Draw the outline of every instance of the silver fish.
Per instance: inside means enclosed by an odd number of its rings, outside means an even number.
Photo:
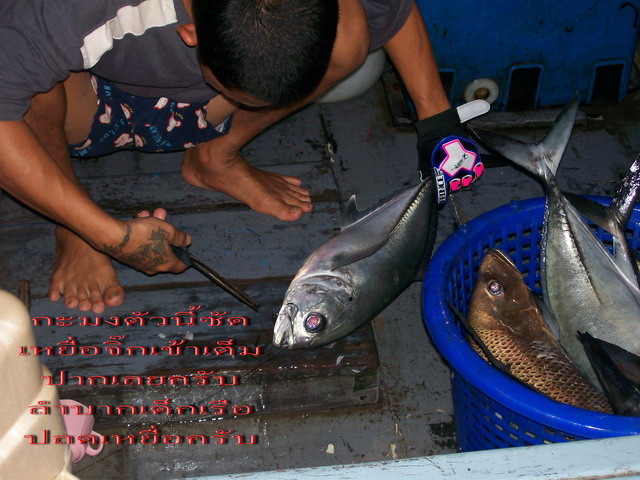
[[[571,134],[579,103],[576,99],[561,112],[547,136],[538,145],[528,145],[494,133],[484,132],[478,134],[485,144],[532,173],[541,181],[546,197],[541,248],[541,280],[544,298],[558,322],[559,340],[579,368],[597,386],[597,377],[577,336],[576,331],[586,332],[635,354],[640,354],[640,291],[631,252],[624,231],[637,196],[640,183],[640,157],[635,162],[609,208],[597,207],[587,200],[573,195],[575,206],[560,190],[554,177]],[[583,214],[613,235],[614,255],[610,253],[582,218]]]
[[[348,201],[344,215],[344,227],[339,234],[314,251],[307,259],[289,286],[275,323],[273,340],[274,346],[291,348],[314,347],[330,343],[347,335],[371,319],[388,305],[414,281],[422,260],[431,252],[435,240],[437,213],[433,180],[429,178],[418,185],[376,205],[365,211],[358,211],[354,196]]]

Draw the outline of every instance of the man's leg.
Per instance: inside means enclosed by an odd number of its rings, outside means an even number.
[[[25,116],[25,120],[42,144],[71,180],[80,184],[74,173],[68,151],[68,144],[82,141],[90,130],[93,117],[97,109],[97,98],[91,86],[89,74],[84,72],[71,75],[65,82],[57,85],[51,91],[34,96],[31,107]],[[56,302],[62,295],[65,299],[65,304],[70,308],[78,307],[83,311],[92,310],[96,313],[101,313],[106,305],[113,306],[121,304],[124,299],[124,292],[118,280],[110,258],[94,249],[74,233],[63,227],[56,226],[56,262],[49,291],[49,298]]]
[[[221,191],[261,213],[265,213],[286,221],[298,220],[303,213],[312,211],[310,192],[303,187],[300,179],[254,168],[241,157],[240,149],[263,131],[321,95],[355,70],[365,61],[368,52],[369,40],[368,25],[365,11],[360,3],[348,0],[339,0],[340,20],[329,66],[320,84],[308,98],[291,107],[268,111],[237,110],[228,134],[186,151],[182,171],[183,176],[187,182],[200,187]],[[214,115],[221,107],[210,104],[207,108],[208,120],[215,125]]]
[[[416,108],[419,120],[435,115],[450,108],[449,101],[441,81],[435,57],[423,19],[415,3],[406,22],[399,32],[385,45],[385,49],[390,58],[400,75]]]
[[[207,107],[207,120],[213,125],[217,125],[225,120],[229,115],[234,114],[232,127],[227,135],[211,141],[206,144],[186,151],[182,168],[182,175],[188,183],[200,187],[222,192],[244,203],[257,212],[271,215],[281,220],[290,221],[298,220],[303,213],[312,211],[311,200],[308,190],[302,187],[299,179],[277,173],[254,168],[241,156],[240,149],[251,137],[258,134],[269,125],[285,115],[279,114],[273,115],[273,120],[254,125],[252,121],[253,113],[239,110],[228,102],[223,96],[219,95],[210,101]]]

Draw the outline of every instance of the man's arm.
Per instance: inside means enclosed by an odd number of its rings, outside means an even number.
[[[473,141],[469,139],[459,114],[459,110],[451,107],[441,82],[435,58],[423,20],[415,2],[409,16],[402,28],[384,47],[399,72],[416,108],[418,119],[416,126],[418,137],[417,147],[419,159],[418,166],[422,178],[435,174],[437,189],[437,203],[443,205],[447,200],[448,194],[469,186],[481,177],[484,167],[477,147]],[[489,110],[489,104],[478,99],[467,111],[474,115],[464,115],[465,121]]]
[[[165,271],[179,272],[185,269],[184,265],[170,251],[169,244],[184,245],[188,243],[188,236],[168,223],[155,218],[120,221],[110,216],[96,205],[82,187],[68,176],[52,158],[26,123],[16,121],[12,122],[0,122],[0,187],[27,205],[53,220],[75,232],[96,249],[109,254],[119,260],[149,274]]]
[[[424,22],[415,2],[407,20],[401,29],[384,47],[391,60],[399,73],[417,110],[418,120],[433,116],[450,108],[450,104],[441,82],[435,58]]]

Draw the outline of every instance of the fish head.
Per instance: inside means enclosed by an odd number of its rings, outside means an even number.
[[[522,333],[529,332],[534,335],[542,326],[543,320],[534,298],[517,267],[505,253],[497,249],[489,249],[484,256],[479,269],[477,282],[471,299],[470,310],[476,313],[473,319],[477,324],[471,327],[498,328],[504,328]]]
[[[294,285],[288,290],[275,322],[273,342],[276,347],[293,349],[315,347],[327,344],[337,340],[350,333],[358,327],[349,323],[349,314],[353,296],[347,281],[339,277],[333,276],[317,276]]]

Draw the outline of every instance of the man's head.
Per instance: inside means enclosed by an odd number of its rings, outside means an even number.
[[[200,62],[212,72],[216,80],[228,90],[238,90],[266,104],[277,106],[290,105],[306,97],[317,87],[327,68],[335,39],[338,20],[338,0],[192,0],[192,11],[197,37],[197,45]]]

